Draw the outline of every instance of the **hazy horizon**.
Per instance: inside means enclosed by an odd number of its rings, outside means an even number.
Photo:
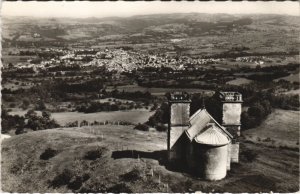
[[[17,15],[18,16],[12,15],[2,15],[2,17],[14,17],[19,18],[17,17],[32,18],[41,18],[45,19],[50,18],[58,18],[77,19],[89,19],[94,18],[98,19],[115,18],[127,18],[139,16],[163,15],[174,14],[208,14],[215,15],[220,14],[237,15],[241,15],[239,16],[246,15],[274,15],[289,16],[293,16],[297,17],[296,15],[282,14],[260,13],[256,13],[238,14],[220,13],[212,13],[194,12],[184,12],[186,13],[180,12],[175,12],[173,13],[155,13],[143,14],[139,14],[128,16],[92,16],[82,17],[62,16],[58,17],[46,16],[35,16]]]
[[[244,15],[251,14],[273,14],[284,15],[299,16],[299,2],[162,2],[158,1],[146,2],[126,2],[122,1],[114,2],[22,2],[18,1],[16,2],[2,2],[1,11],[2,16],[40,17],[47,18],[91,18],[122,17],[129,17],[139,15],[152,15],[163,14],[186,13],[220,14]]]

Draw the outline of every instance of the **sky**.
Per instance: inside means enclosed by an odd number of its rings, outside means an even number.
[[[190,2],[184,1],[178,2],[174,1],[170,2],[153,1],[149,2],[142,1],[138,2],[127,2],[121,1],[113,2],[105,1],[101,2],[83,1],[68,2],[64,1],[58,2],[51,1],[45,2],[37,2],[33,1],[27,2],[23,1],[11,2],[4,1],[6,2],[2,2],[1,11],[1,15],[8,16],[24,16],[47,17],[74,17],[78,18],[93,17],[110,17],[112,16],[127,17],[135,15],[141,15],[165,13],[187,13],[191,12],[208,13],[218,13],[241,14],[283,14],[299,16],[299,2],[286,1],[282,2],[271,1],[269,2],[249,2],[245,1],[241,2],[230,2],[232,1],[222,2],[209,1],[207,2]]]

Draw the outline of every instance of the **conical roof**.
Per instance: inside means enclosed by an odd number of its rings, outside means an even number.
[[[215,146],[219,146],[228,144],[230,141],[230,139],[227,134],[220,130],[219,126],[218,128],[214,123],[209,123],[202,133],[199,134],[194,138],[197,143],[209,145]]]

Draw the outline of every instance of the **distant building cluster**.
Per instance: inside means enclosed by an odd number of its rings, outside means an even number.
[[[35,67],[36,70],[42,69],[46,69],[53,66],[71,66],[79,63],[81,67],[100,67],[105,66],[108,71],[126,72],[130,72],[137,69],[146,67],[159,68],[165,67],[174,70],[185,70],[198,69],[201,65],[201,68],[205,68],[205,65],[216,63],[222,61],[222,59],[215,59],[211,58],[205,59],[199,58],[195,59],[185,56],[178,57],[169,52],[160,55],[150,54],[145,54],[130,50],[130,51],[119,49],[105,49],[101,50],[89,49],[74,49],[74,50],[54,48],[49,48],[45,49],[40,49],[33,51],[28,51],[33,58],[26,61],[28,62],[20,62],[14,65],[14,67],[22,69],[23,68],[31,68]],[[14,55],[28,55],[27,51],[20,51],[20,54],[14,53]]]
[[[236,60],[237,62],[241,62],[254,63],[258,65],[263,65],[265,62],[266,58],[264,57],[255,57],[251,56],[253,57],[237,57]]]

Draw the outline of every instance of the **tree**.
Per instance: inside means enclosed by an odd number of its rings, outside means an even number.
[[[243,113],[242,111],[241,118],[242,129],[249,129],[257,126],[257,124],[260,124],[256,121],[255,117],[248,116],[250,115],[245,111]]]
[[[260,64],[259,66],[258,64],[255,69],[257,70],[255,71],[259,71],[261,68]]]
[[[30,118],[38,116],[37,115],[37,114],[34,110],[30,109],[30,111],[29,109],[25,115],[25,118],[29,119]]]
[[[16,115],[9,115],[7,111],[6,110],[2,108],[1,115],[1,133],[5,133],[9,132],[9,131],[14,129],[21,128],[24,126],[24,117],[23,117]]]
[[[46,109],[46,106],[44,102],[42,101],[38,101],[37,105],[36,106],[36,110],[41,110],[41,111]]]
[[[253,106],[250,106],[247,111],[244,111],[241,116],[241,120],[242,126],[243,129],[247,129],[259,126],[264,119],[272,112],[272,108],[270,102],[267,100],[262,100],[264,101],[254,103]]]
[[[160,107],[155,113],[155,114],[150,117],[147,122],[148,125],[153,126],[151,127],[157,126],[158,122],[159,123],[165,124],[168,123],[169,119],[170,110],[169,109],[169,105],[167,103],[163,103]]]
[[[8,68],[11,69],[13,68],[13,64],[11,63],[9,63]]]
[[[267,100],[263,100],[261,103],[261,104],[264,108],[265,112],[265,115],[267,115],[271,113],[272,111],[271,103]]]
[[[51,114],[51,113],[47,111],[43,111],[42,114],[43,118],[48,119],[46,120],[50,120]]]
[[[47,129],[56,128],[60,126],[54,119],[51,119],[51,115],[49,112],[43,111],[42,113],[42,117],[37,115],[36,111],[30,110],[25,114],[25,118],[29,119],[28,120],[26,126],[27,127],[32,129],[33,130],[40,130]]]
[[[255,103],[254,106],[250,107],[249,107],[248,111],[248,115],[251,117],[254,117],[259,121],[263,120],[265,118],[266,114],[264,107],[259,103]]]
[[[30,103],[28,99],[24,99],[21,107],[23,108],[21,109],[25,109],[23,110],[27,109],[30,104]]]

